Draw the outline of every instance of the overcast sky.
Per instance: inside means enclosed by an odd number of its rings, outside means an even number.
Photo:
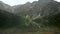
[[[10,6],[21,4],[25,4],[27,2],[39,1],[37,0],[0,0],[1,1],[2,1],[7,4],[12,5]],[[60,0],[58,0],[56,1],[60,1]]]

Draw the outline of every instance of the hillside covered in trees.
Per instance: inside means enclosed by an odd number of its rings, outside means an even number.
[[[36,31],[38,31],[42,29],[43,31],[48,30],[50,31],[51,29],[58,30],[59,30],[58,33],[60,34],[60,2],[59,2],[52,0],[40,0],[36,1],[32,2],[33,3],[28,2],[25,4],[13,6],[10,6],[6,4],[1,1],[0,2],[0,30],[3,30],[4,31],[8,29],[15,29],[19,30],[17,29],[24,31],[24,30],[29,31],[33,31],[31,32]],[[56,32],[55,30],[54,32]],[[2,33],[3,33],[3,32],[2,31]]]

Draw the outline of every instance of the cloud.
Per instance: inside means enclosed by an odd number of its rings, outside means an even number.
[[[36,0],[0,0],[1,1],[2,1],[7,4],[13,6],[14,5],[23,4],[29,1],[29,2],[38,1]]]
[[[60,1],[60,0],[56,0],[56,1]]]

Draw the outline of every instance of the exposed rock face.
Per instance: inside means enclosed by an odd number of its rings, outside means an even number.
[[[55,0],[39,0],[40,3],[48,3],[53,1]]]
[[[60,9],[60,3],[54,1],[54,0],[39,0],[39,1],[35,1],[31,3],[29,2],[26,3],[27,4],[17,5],[17,6],[14,6],[12,7],[0,1],[0,9],[5,10],[12,13],[14,13],[18,15],[25,16],[28,15],[32,17],[32,16],[36,16],[40,14],[42,17],[43,15],[48,15],[52,13],[55,13],[55,11],[57,12],[56,10],[60,11],[59,9]],[[57,9],[55,10],[55,9]],[[51,9],[52,8],[52,9]]]
[[[55,1],[52,0],[38,0],[40,1],[35,1],[32,3],[27,2],[26,4],[22,5],[21,4],[19,8],[19,4],[15,9],[15,13],[21,15],[31,15],[29,16],[37,15],[35,16],[39,15],[44,7],[47,6],[48,3],[53,2]]]
[[[51,2],[49,3],[42,9],[41,14],[43,16],[51,14],[56,13],[59,11],[58,8],[58,2]]]
[[[1,21],[2,25],[5,21],[8,25],[9,23],[13,23],[14,24],[15,23],[16,24],[16,23],[20,23],[20,20],[21,18],[19,16],[26,16],[27,15],[29,17],[29,20],[31,18],[32,21],[32,18],[36,17],[37,16],[37,17],[40,17],[40,14],[41,16],[47,16],[52,14],[56,14],[57,12],[60,12],[60,3],[52,0],[39,0],[39,1],[35,1],[31,3],[30,2],[27,2],[26,4],[23,4],[23,5],[17,5],[17,6],[14,6],[12,7],[6,4],[5,4],[3,2],[0,1],[0,8],[1,10],[0,10],[0,20],[3,20]],[[45,23],[43,20],[41,20],[41,23],[39,22],[39,24],[43,23],[43,22]],[[21,20],[23,24],[24,23],[23,20]],[[5,11],[8,11],[8,12],[5,12]],[[15,14],[12,14],[12,13],[15,13]],[[17,15],[19,15],[18,17]],[[17,15],[14,15],[17,14]],[[15,22],[15,21],[17,21]],[[8,22],[10,22],[8,23]],[[20,19],[19,18],[20,18]],[[25,21],[25,20],[24,20]],[[4,21],[4,22],[3,22]],[[3,23],[2,23],[3,22]],[[37,23],[37,22],[36,22]],[[1,24],[0,24],[1,25]],[[10,25],[9,26],[10,26]]]
[[[14,11],[12,7],[6,4],[1,1],[0,2],[0,8],[1,10],[5,10],[9,12],[13,13]]]
[[[4,3],[0,1],[0,9],[8,11],[8,12],[11,12],[17,14],[18,15],[26,16],[26,15],[33,16],[33,15],[36,16],[40,14],[40,15],[48,15],[55,12],[56,11],[57,12],[56,10],[60,11],[59,9],[60,9],[60,3],[53,0],[39,0],[39,1],[35,1],[31,3],[30,2],[28,2],[25,4],[14,6],[13,7],[9,6],[9,5],[5,4]],[[56,9],[56,10],[55,9]]]
[[[51,2],[46,5],[42,10],[40,14],[43,16],[49,16],[47,15],[58,14],[56,13],[60,12],[60,3],[56,1],[52,2]]]
[[[32,7],[30,2],[27,2],[26,4],[14,6],[17,7],[13,9],[15,9],[15,13],[19,13],[27,11]]]

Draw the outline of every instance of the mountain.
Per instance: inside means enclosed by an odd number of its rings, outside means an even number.
[[[0,1],[0,9],[5,10],[12,13],[14,13],[18,15],[25,16],[28,15],[32,17],[32,16],[42,15],[43,14],[44,15],[44,14],[47,14],[47,12],[50,12],[50,10],[49,9],[53,10],[53,9],[51,9],[51,7],[54,8],[54,7],[51,6],[57,6],[57,5],[59,6],[58,8],[60,9],[59,7],[60,7],[59,5],[60,3],[53,0],[39,0],[39,1],[34,1],[34,2],[32,2],[32,3],[28,2],[26,4],[22,4],[22,5],[15,5],[15,6],[10,6],[2,2],[2,1]],[[57,4],[57,5],[54,4]],[[53,3],[51,4],[51,3]],[[49,7],[47,8],[47,7]],[[45,13],[43,14],[43,13]],[[48,9],[48,10],[47,9]],[[59,10],[60,11],[60,10]],[[51,12],[52,12],[52,11]]]
[[[25,4],[20,5],[10,6],[0,1],[0,27],[1,29],[5,28],[3,29],[8,28],[14,27],[13,28],[15,27],[20,28],[24,30],[26,27],[26,29],[30,29],[30,28],[34,30],[36,30],[38,27],[38,29],[42,28],[44,29],[45,27],[46,30],[46,27],[51,28],[49,27],[55,28],[51,25],[52,23],[56,25],[56,23],[59,27],[60,25],[59,26],[60,22],[60,17],[59,19],[60,15],[59,17],[60,13],[60,2],[59,2],[52,0],[38,0],[40,1],[35,1],[31,3],[29,2],[28,2]],[[57,22],[58,22],[58,23],[57,24]],[[43,28],[43,27],[44,27],[44,28]]]
[[[14,9],[10,6],[6,4],[1,1],[0,2],[0,8],[1,10],[5,10],[12,13],[14,12]]]
[[[21,24],[24,23],[24,19],[23,21],[24,18],[20,16],[18,16],[14,14],[7,11],[3,10],[0,9],[0,29],[6,29],[18,26],[19,25],[23,25]],[[21,22],[20,20],[21,18]],[[21,26],[21,27],[22,27],[23,26]]]
[[[26,4],[14,6],[17,8],[14,8],[15,12],[15,14],[24,16],[28,15],[32,17],[33,15],[36,16],[40,14],[41,14],[42,10],[45,6],[47,6],[48,3],[53,2],[55,1],[52,0],[38,0],[40,1],[35,1],[31,3],[29,2],[26,3]]]
[[[14,6],[13,8],[15,9],[15,13],[18,13],[27,11],[32,7],[30,2],[27,2],[26,4]],[[17,8],[14,8],[15,7]]]

